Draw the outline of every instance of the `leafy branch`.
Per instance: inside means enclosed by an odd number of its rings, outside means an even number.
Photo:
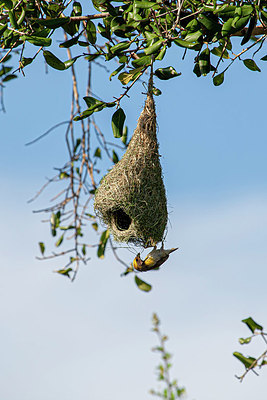
[[[245,368],[245,372],[240,376],[235,376],[242,382],[246,375],[251,371],[255,374],[258,375],[256,368],[261,369],[265,365],[267,365],[267,349],[265,349],[261,355],[256,358],[249,356],[245,356],[239,352],[234,352],[233,355],[243,364]],[[243,345],[249,344],[254,338],[259,337],[263,340],[266,347],[267,345],[267,338],[266,340],[267,334],[263,330],[264,328],[253,320],[251,317],[242,320],[242,322],[245,323],[252,333],[252,335],[246,338],[240,338],[239,341],[240,344]]]
[[[185,389],[179,386],[176,380],[172,380],[170,376],[170,369],[172,365],[170,362],[171,355],[166,349],[165,344],[168,339],[168,337],[161,332],[160,327],[160,320],[155,312],[152,317],[152,330],[157,336],[159,343],[159,345],[153,348],[152,351],[160,353],[161,359],[161,363],[157,367],[157,380],[163,384],[163,388],[158,390],[151,389],[150,392],[153,395],[159,398],[170,400],[174,400],[182,397],[185,393]]]

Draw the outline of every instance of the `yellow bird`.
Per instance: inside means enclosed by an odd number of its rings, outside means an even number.
[[[157,250],[155,246],[154,249],[148,254],[144,260],[141,260],[139,252],[135,258],[134,257],[133,264],[134,268],[139,271],[147,271],[158,268],[161,265],[169,258],[169,254],[178,249],[179,248],[166,249],[166,250],[162,248]]]

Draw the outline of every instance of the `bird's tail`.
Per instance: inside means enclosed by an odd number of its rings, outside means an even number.
[[[168,251],[168,255],[169,254],[177,250],[178,249],[180,248],[173,248],[165,251]]]

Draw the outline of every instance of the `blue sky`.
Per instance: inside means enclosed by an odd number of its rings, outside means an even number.
[[[249,333],[240,321],[250,315],[266,326],[266,255],[267,213],[265,101],[266,66],[261,63],[262,73],[248,71],[241,63],[234,64],[221,87],[215,88],[209,77],[197,79],[192,73],[192,65],[188,60],[181,62],[181,53],[172,53],[165,65],[172,65],[183,75],[168,82],[155,82],[164,93],[156,99],[158,117],[160,152],[168,198],[170,224],[166,245],[180,248],[159,271],[141,275],[154,286],[150,294],[142,293],[135,286],[131,277],[121,278],[122,268],[114,259],[109,248],[105,260],[98,260],[94,252],[88,266],[81,269],[74,284],[51,272],[58,267],[58,261],[40,262],[34,258],[38,253],[38,240],[49,240],[49,229],[40,222],[41,216],[32,213],[33,209],[46,205],[49,198],[47,194],[34,205],[26,202],[52,173],[52,168],[65,161],[64,129],[56,131],[32,147],[24,147],[26,143],[59,122],[68,119],[71,88],[69,72],[50,71],[46,76],[42,59],[25,70],[27,76],[8,84],[5,93],[6,114],[1,115],[1,146],[2,194],[1,198],[2,222],[0,249],[2,261],[0,291],[1,300],[0,313],[3,322],[1,360],[3,365],[0,381],[2,397],[11,400],[53,400],[60,399],[129,400],[149,398],[148,389],[157,387],[154,370],[159,360],[150,350],[157,342],[150,330],[152,313],[157,312],[162,322],[162,330],[169,335],[168,349],[174,354],[172,375],[187,389],[188,399],[213,400],[261,398],[266,391],[266,370],[262,370],[259,377],[250,374],[241,385],[233,375],[242,373],[242,367],[232,356],[233,351],[258,354],[265,349],[258,345],[241,349],[236,339]],[[133,131],[144,102],[143,88],[140,84],[133,90],[129,101],[121,103],[127,114],[128,131]],[[115,78],[110,84],[103,69],[95,68],[93,88],[105,101],[120,90]],[[110,120],[113,110],[105,110],[99,116],[99,122],[108,139],[112,139]],[[81,96],[84,90],[86,63],[80,62]],[[126,249],[122,251],[125,261],[131,262],[134,254]]]

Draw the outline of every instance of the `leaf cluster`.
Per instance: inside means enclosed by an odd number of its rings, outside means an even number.
[[[176,1],[169,1],[129,0],[113,2],[109,0],[93,0],[93,6],[102,14],[82,17],[82,3],[75,1],[71,1],[72,7],[70,13],[67,8],[70,2],[60,0],[52,1],[1,0],[0,5],[0,44],[4,55],[14,49],[20,51],[19,68],[22,70],[34,60],[35,56],[24,58],[25,45],[30,44],[44,48],[51,46],[54,33],[59,29],[63,29],[70,38],[60,44],[59,48],[82,47],[89,47],[89,54],[80,53],[90,62],[102,56],[107,62],[116,58],[120,65],[110,74],[110,80],[115,74],[124,86],[141,76],[154,59],[162,62],[168,49],[175,45],[187,51],[191,50],[196,52],[193,71],[198,76],[205,76],[213,71],[214,83],[217,86],[223,82],[223,75],[225,71],[221,72],[219,78],[215,75],[221,62],[230,58],[229,54],[232,50],[231,37],[240,34],[242,47],[251,39],[255,40],[256,27],[260,24],[262,34],[266,37],[267,11],[267,1],[250,1],[231,3],[220,1],[211,1],[185,0],[180,7]],[[46,61],[50,67],[60,70],[68,69],[78,58],[65,62],[46,49],[43,54]],[[154,74],[160,79],[167,80],[179,75],[172,66],[168,71],[165,66],[164,71],[160,70]],[[2,69],[3,80],[7,81],[13,79],[16,75],[10,73],[11,69]],[[251,62],[243,62],[248,69],[255,71],[261,70]],[[212,62],[211,55],[220,58],[215,67]],[[103,20],[96,25],[93,21],[99,17]],[[81,39],[84,32],[86,40]],[[264,41],[263,37],[259,45]]]

